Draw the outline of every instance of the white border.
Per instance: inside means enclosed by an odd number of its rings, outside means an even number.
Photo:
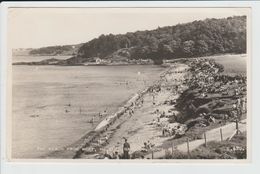
[[[208,2],[204,1],[182,2],[144,2],[94,2],[26,2],[28,3],[15,2],[1,3],[1,37],[1,58],[0,62],[1,70],[1,104],[0,108],[1,114],[1,169],[0,173],[26,173],[24,174],[37,173],[41,174],[46,173],[86,173],[109,173],[109,171],[115,173],[131,173],[135,172],[146,173],[160,173],[164,172],[177,173],[209,173],[213,174],[222,172],[223,173],[234,173],[238,174],[246,173],[255,174],[260,168],[257,164],[260,159],[256,154],[260,154],[257,147],[260,147],[259,138],[256,137],[258,132],[260,131],[257,125],[260,121],[259,117],[257,117],[257,107],[253,107],[257,104],[257,97],[259,94],[256,89],[260,89],[260,83],[255,76],[256,76],[257,72],[256,70],[260,67],[260,55],[258,49],[260,42],[259,38],[260,24],[260,20],[256,17],[260,16],[260,2],[222,2]],[[6,131],[6,117],[5,119],[6,111],[5,103],[6,95],[6,89],[7,63],[7,40],[6,35],[7,31],[6,26],[7,26],[6,19],[8,7],[18,7],[16,6],[23,7],[252,7],[252,41],[250,45],[252,46],[252,71],[252,93],[253,93],[251,105],[252,111],[252,151],[251,164],[218,164],[206,163],[202,164],[194,163],[169,163],[165,164],[159,163],[155,164],[151,163],[130,163],[128,164],[120,163],[120,165],[114,166],[118,163],[87,163],[78,161],[78,163],[55,163],[45,162],[43,163],[7,162],[6,155],[5,139]]]

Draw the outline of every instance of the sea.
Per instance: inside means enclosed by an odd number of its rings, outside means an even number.
[[[146,88],[159,79],[160,74],[166,69],[164,67],[153,65],[106,66],[40,66],[18,65],[12,65],[12,141],[12,158],[40,158],[45,155],[49,154],[53,151],[67,146],[74,143],[90,131],[94,129],[97,124],[108,115],[116,112],[119,107],[124,105],[134,94]],[[27,56],[13,56],[13,62],[19,62],[38,61],[49,58],[66,59],[66,56],[44,56],[39,57]],[[98,117],[99,113],[103,114],[102,118]],[[89,122],[94,117],[94,123]]]

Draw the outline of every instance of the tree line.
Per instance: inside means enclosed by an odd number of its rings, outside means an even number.
[[[68,51],[72,50],[72,46],[68,45],[64,45],[66,46],[54,46],[44,47],[36,49],[31,50],[30,53],[31,54],[37,54],[42,55],[40,54],[51,55],[57,55],[63,53],[64,51]]]
[[[160,63],[161,59],[173,59],[183,57],[205,56],[209,55],[227,53],[246,53],[246,16],[235,16],[216,20],[215,18],[196,21],[184,24],[179,24],[174,26],[158,27],[156,30],[129,32],[125,34],[112,35],[114,34],[102,35],[84,44],[79,48],[77,57],[85,59],[96,57],[99,57],[103,59],[110,58],[116,52],[119,56],[126,57],[130,59],[152,59]]]

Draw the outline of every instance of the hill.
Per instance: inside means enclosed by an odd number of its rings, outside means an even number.
[[[52,56],[59,55],[76,55],[78,51],[78,50],[82,45],[83,44],[79,44],[75,45],[70,45],[54,46],[44,47],[36,49],[34,49],[30,51],[30,55],[54,55]]]
[[[236,16],[220,19],[207,19],[184,24],[179,24],[174,26],[170,26],[154,29],[156,30],[131,32],[124,34],[112,35],[114,34],[102,35],[84,44],[79,48],[77,58],[81,62],[87,61],[89,58],[98,57],[102,59],[113,59],[116,52],[119,57],[125,57],[129,59],[153,59],[160,63],[160,59],[171,59],[183,57],[206,56],[215,54],[232,53],[246,53],[246,16]]]
[[[18,56],[30,56],[28,55],[35,56],[58,56],[56,55],[63,56],[76,55],[78,51],[78,49],[83,45],[81,44],[77,44],[75,45],[66,45],[52,46],[37,48],[19,49],[13,49],[13,55]]]
[[[154,30],[150,30],[131,32],[124,34],[112,35],[114,34],[102,35],[85,43],[74,45],[52,46],[35,49],[20,50],[23,54],[26,53],[37,56],[48,55],[52,56],[59,55],[72,55],[71,58],[57,62],[58,65],[78,65],[99,60],[108,64],[112,62],[126,62],[124,63],[135,62],[138,60],[153,60],[154,64],[162,64],[164,59],[170,59],[196,57],[206,56],[220,54],[232,53],[237,54],[246,53],[246,16],[235,16],[221,19],[211,19],[201,20],[183,24],[179,24],[174,26],[159,27]]]
[[[34,50],[31,48],[19,48],[17,49],[12,49],[12,55],[15,56],[26,56],[30,55],[30,51]]]

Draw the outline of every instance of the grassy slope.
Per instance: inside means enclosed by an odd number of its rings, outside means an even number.
[[[230,140],[232,141],[214,142],[209,142],[206,147],[203,145],[191,152],[191,158],[202,159],[246,159],[246,132],[243,133],[238,135],[236,135]]]
[[[186,153],[181,152],[177,150],[174,151],[172,156],[171,151],[167,151],[165,158],[168,159],[246,159],[246,153],[247,155],[246,147],[247,141],[246,136],[246,132],[242,133],[234,136],[230,141],[226,140],[221,142],[208,142],[206,148],[205,145],[202,145],[196,149],[190,152],[190,156]]]

